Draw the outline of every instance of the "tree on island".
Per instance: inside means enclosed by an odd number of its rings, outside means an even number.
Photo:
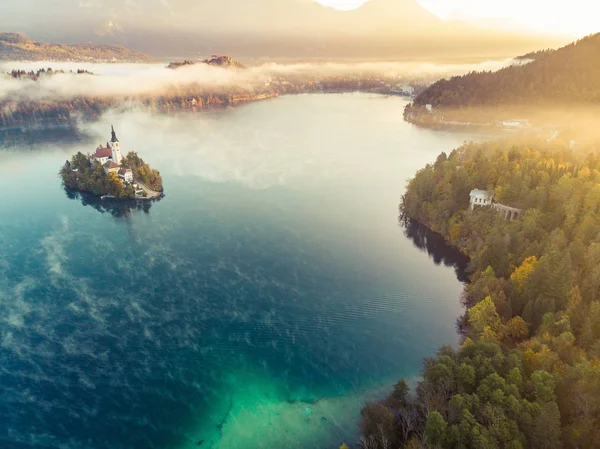
[[[132,170],[134,174],[134,177],[155,191],[162,192],[163,188],[162,179],[159,171],[153,169],[135,152],[129,152],[123,159],[121,164],[124,168],[128,168]]]
[[[111,195],[119,199],[132,199],[136,197],[135,190],[132,185],[127,185],[114,173],[110,173],[106,174],[100,163],[96,161],[90,161],[87,156],[79,152],[72,157],[70,161],[66,161],[59,173],[66,187],[77,190],[92,193],[96,195]]]

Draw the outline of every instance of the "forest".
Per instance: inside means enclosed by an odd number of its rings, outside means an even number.
[[[494,107],[510,105],[539,106],[550,107],[566,105],[598,105],[600,101],[600,33],[587,37],[557,50],[547,51],[526,55],[534,58],[533,62],[510,66],[495,72],[472,72],[465,75],[439,80],[415,98],[414,106],[423,106],[427,104],[443,108]]]
[[[451,244],[470,257],[470,282],[465,286],[462,298],[467,313],[457,321],[464,336],[460,348],[442,347],[435,357],[425,359],[421,380],[413,393],[403,379],[384,402],[367,404],[362,413],[363,447],[379,448],[595,448],[600,443],[600,170],[599,143],[589,145],[586,150],[574,151],[561,141],[548,142],[531,138],[526,141],[498,141],[466,144],[447,155],[442,152],[435,162],[420,170],[409,183],[400,207],[402,219],[415,219],[442,235]],[[469,210],[469,193],[474,188],[494,190],[496,201],[525,210],[520,220],[507,221],[492,208],[480,207]]]
[[[79,97],[71,99],[60,99],[44,101],[26,101],[0,100],[0,129],[21,128],[53,127],[60,126],[74,127],[79,120],[88,121],[95,121],[109,108],[125,104],[154,112],[168,112],[180,110],[199,110],[207,107],[224,106],[246,101],[252,101],[256,96],[246,92],[218,93],[199,88],[191,88],[185,91],[175,91],[154,97],[132,97],[121,99],[113,97]]]
[[[321,92],[351,92],[355,91],[389,93],[391,84],[398,80],[382,78],[378,76],[356,74],[344,76],[330,76],[317,79],[315,76],[289,76],[284,79],[274,79],[270,82],[251,89],[239,87],[217,90],[213,87],[194,84],[179,88],[173,87],[166,91],[150,95],[132,95],[127,97],[101,96],[78,97],[69,99],[48,99],[43,101],[19,99],[0,99],[0,129],[23,129],[45,127],[75,127],[78,121],[95,121],[109,108],[132,107],[151,112],[166,113],[177,111],[189,111],[194,112],[215,107],[223,107],[275,97],[280,95]],[[28,72],[16,70],[9,72],[7,76],[19,79],[26,78],[36,80],[40,77],[59,72],[49,69]],[[69,75],[78,76],[90,73],[83,70],[79,70]]]
[[[32,80],[36,81],[42,76],[50,76],[56,74],[65,74],[66,72],[63,70],[54,70],[50,67],[46,69],[42,68],[35,71],[32,70],[28,72],[24,70],[12,70],[9,72],[7,74],[16,79],[28,78]],[[86,74],[93,75],[93,73],[89,71],[82,69],[77,69],[76,73],[71,70],[68,73],[77,75]]]

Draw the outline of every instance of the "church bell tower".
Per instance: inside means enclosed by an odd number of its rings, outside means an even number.
[[[112,151],[112,158],[114,162],[118,165],[121,165],[122,159],[123,159],[122,154],[120,148],[120,144],[117,137],[113,126],[111,124],[111,140],[109,143],[110,147]]]

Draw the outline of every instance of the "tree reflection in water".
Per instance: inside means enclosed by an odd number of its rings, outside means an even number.
[[[140,211],[145,213],[149,213],[153,203],[162,199],[161,197],[153,200],[140,200],[130,199],[126,200],[104,199],[90,193],[77,191],[63,186],[67,197],[70,199],[81,201],[82,205],[91,207],[101,213],[108,213],[117,218],[129,217],[132,213]]]
[[[85,144],[93,142],[93,136],[88,134],[74,126],[58,126],[54,127],[0,129],[0,144],[5,148],[21,148],[26,147],[33,150],[42,150],[47,149],[48,145],[56,145]]]
[[[469,283],[469,274],[468,270],[470,259],[455,248],[447,244],[442,236],[415,220],[402,216],[399,217],[399,224],[403,228],[405,236],[413,241],[413,243],[416,247],[425,252],[431,257],[436,265],[442,264],[454,267],[457,278],[460,282]]]

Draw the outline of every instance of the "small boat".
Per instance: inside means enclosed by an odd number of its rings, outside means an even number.
[[[114,199],[115,197],[116,196],[108,195],[105,195],[101,196],[101,198],[102,200],[107,199]]]

